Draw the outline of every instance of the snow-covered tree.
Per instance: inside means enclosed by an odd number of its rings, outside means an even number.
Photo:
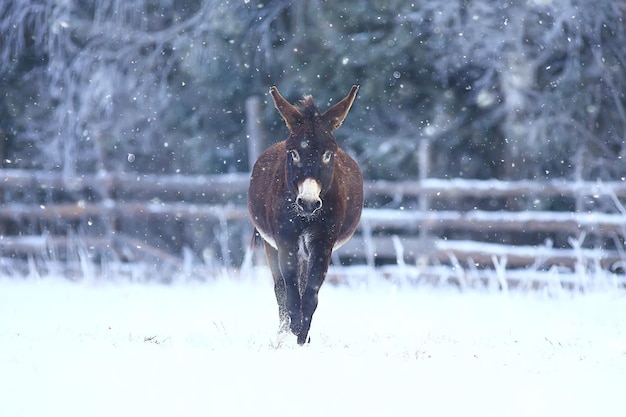
[[[478,0],[302,1],[143,0],[123,3],[115,0],[50,2],[39,0],[7,0],[0,5],[0,102],[4,165],[63,170],[67,175],[100,169],[159,172],[208,173],[247,169],[244,104],[249,95],[265,95],[269,86],[276,83],[291,100],[311,92],[323,108],[345,93],[352,83],[362,86],[350,119],[338,133],[339,139],[356,155],[369,178],[415,178],[419,169],[418,141],[428,138],[432,143],[431,175],[442,177],[540,178],[566,176],[580,171],[584,177],[619,178],[626,169],[624,142],[626,135],[626,49],[625,8],[621,0],[513,1]],[[271,141],[283,139],[284,130],[269,104],[265,112]]]

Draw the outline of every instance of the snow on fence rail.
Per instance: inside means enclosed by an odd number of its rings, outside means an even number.
[[[550,181],[447,180],[427,178],[419,181],[367,181],[364,186],[366,203],[381,196],[397,202],[407,199],[420,200],[407,205],[397,204],[401,209],[365,208],[358,234],[336,253],[334,260],[373,267],[391,263],[405,268],[409,265],[430,265],[431,272],[442,264],[465,270],[488,270],[530,268],[536,271],[557,267],[576,268],[601,268],[623,274],[626,258],[624,254],[624,239],[626,235],[626,211],[622,202],[626,197],[626,182]],[[239,229],[251,230],[245,209],[248,174],[234,174],[210,176],[195,176],[118,173],[102,173],[66,179],[59,173],[19,170],[0,170],[0,187],[3,191],[0,209],[0,224],[9,220],[18,223],[31,220],[54,222],[92,218],[119,219],[145,217],[199,224],[212,219],[217,222],[214,242],[220,247],[216,252],[222,263],[239,262],[230,255],[233,245],[241,249],[247,239],[233,239],[230,235],[234,224],[245,225]],[[463,198],[565,197],[576,198],[607,199],[613,202],[613,212],[477,210],[458,211],[433,209],[428,206],[430,198],[457,201]],[[482,233],[559,233],[567,236],[568,247],[553,247],[550,238],[540,244],[529,245],[446,238],[445,230],[461,230],[474,235]],[[0,236],[1,252],[26,251],[29,237]],[[153,247],[148,240],[134,246],[151,253],[152,258],[176,259],[169,251]],[[43,201],[33,201],[34,197],[13,200],[12,195],[24,196],[29,194],[44,193]],[[90,246],[106,245],[107,236],[90,239]],[[61,245],[62,236],[49,236],[47,246]],[[124,230],[116,230],[112,235],[119,241],[124,235]],[[55,199],[54,193],[64,194],[63,200]],[[0,228],[0,235],[7,234]]]
[[[393,182],[384,180],[371,182],[367,182],[364,188],[367,194],[378,194],[414,196],[435,196],[448,197],[470,195],[477,197],[504,197],[525,195],[546,196],[568,195],[573,196],[591,196],[606,195],[608,189],[619,198],[626,198],[626,181],[611,181],[607,182],[593,181],[576,181],[554,180],[539,181],[523,180],[517,181],[458,179],[443,179],[427,178],[419,181],[407,181]]]
[[[132,173],[116,173],[104,172],[97,174],[85,174],[67,179],[59,172],[48,172],[14,169],[0,169],[0,188],[18,188],[22,187],[67,189],[74,190],[85,188],[129,193],[138,192],[167,193],[193,193],[226,198],[232,195],[247,193],[249,173],[240,173],[213,175],[164,175]],[[558,180],[536,181],[525,180],[517,181],[425,178],[417,181],[389,181],[385,180],[365,181],[364,190],[366,198],[378,195],[394,196],[398,195],[415,197],[426,196],[451,197],[472,195],[478,197],[501,197],[527,195],[540,196],[595,196],[606,195],[610,192],[619,198],[626,198],[626,181],[574,181]]]

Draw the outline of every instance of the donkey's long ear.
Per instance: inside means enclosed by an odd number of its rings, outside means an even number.
[[[333,131],[340,127],[347,115],[349,111],[359,89],[359,85],[353,85],[348,95],[343,99],[325,112],[322,117],[331,127]]]
[[[273,99],[275,107],[279,112],[284,120],[289,130],[292,131],[297,125],[302,123],[302,115],[295,106],[294,106],[281,96],[276,86],[272,86],[270,89],[270,93]]]

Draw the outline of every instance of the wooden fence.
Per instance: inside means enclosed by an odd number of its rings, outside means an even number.
[[[459,282],[464,282],[468,276],[483,278],[487,275],[513,280],[539,273],[601,271],[622,282],[625,262],[624,245],[626,234],[626,182],[548,181],[447,180],[427,178],[422,180],[401,182],[369,181],[364,186],[366,205],[358,232],[353,239],[334,254],[333,275],[339,277],[347,273],[338,264],[350,265],[353,271],[364,266],[384,274],[391,265],[402,268],[410,279],[440,274],[444,267]],[[246,251],[251,231],[245,206],[248,174],[209,176],[154,175],[125,173],[88,175],[67,179],[56,173],[19,170],[0,170],[0,257],[13,259],[55,247],[67,246],[67,233],[48,232],[51,224],[71,225],[76,222],[104,221],[108,225],[93,235],[84,227],[72,236],[87,243],[88,248],[106,247],[109,251],[134,252],[128,259],[150,259],[181,266],[184,262],[180,252],[128,233],[128,219],[154,219],[158,226],[178,221],[190,236],[206,222],[214,225],[208,237],[213,248],[210,252],[215,263],[225,266],[239,265]],[[27,229],[36,233],[25,234],[22,225],[37,222],[45,226]],[[196,242],[196,253],[203,242]]]

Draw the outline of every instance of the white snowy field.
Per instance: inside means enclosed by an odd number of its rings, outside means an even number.
[[[311,344],[299,348],[293,337],[277,338],[277,316],[272,287],[263,269],[255,280],[220,279],[214,282],[165,285],[124,283],[100,280],[73,283],[62,279],[24,280],[0,278],[0,416],[437,416],[626,416],[626,292],[617,289],[583,294],[564,291],[553,295],[529,290],[507,293],[469,291],[462,293],[451,287],[397,287],[381,282],[339,287],[330,285],[323,287],[311,332]]]

